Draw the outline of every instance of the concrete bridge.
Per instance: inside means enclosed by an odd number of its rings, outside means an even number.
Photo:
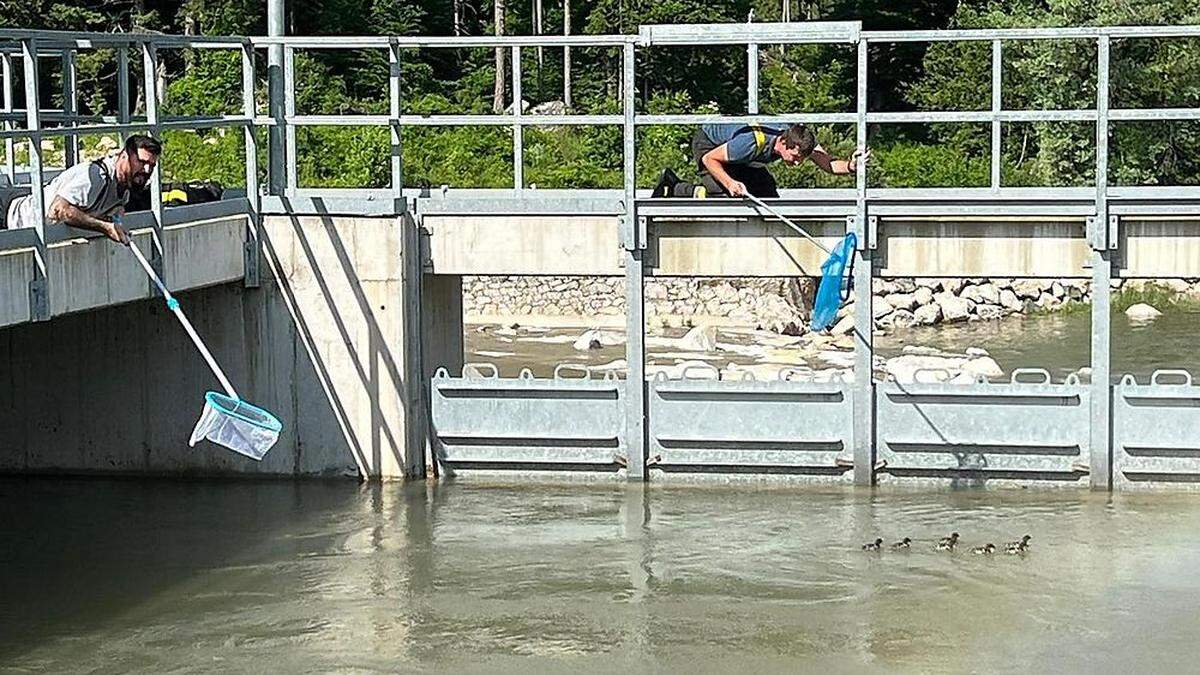
[[[246,398],[278,413],[286,428],[279,444],[261,463],[185,443],[211,378],[125,249],[68,228],[43,227],[0,233],[0,471],[306,475],[418,478],[431,466],[444,474],[573,472],[640,480],[679,476],[781,475],[861,484],[920,481],[1049,483],[1106,488],[1200,483],[1200,427],[1190,375],[1163,372],[1148,383],[1112,382],[1108,283],[1115,277],[1200,277],[1200,189],[1097,186],[1035,189],[1000,186],[998,144],[993,151],[993,186],[979,189],[869,190],[861,168],[851,188],[787,192],[773,205],[833,244],[849,230],[858,234],[854,282],[862,290],[877,276],[1084,277],[1093,280],[1092,382],[1051,382],[1045,373],[1024,373],[1011,383],[901,385],[872,379],[873,325],[869,293],[855,302],[855,372],[849,382],[669,380],[646,378],[643,282],[647,276],[786,276],[819,274],[821,251],[749,205],[731,200],[649,199],[632,180],[638,124],[696,124],[712,116],[636,114],[632,86],[623,87],[623,116],[405,116],[398,107],[399,49],[409,38],[202,38],[90,35],[0,29],[6,72],[18,58],[25,69],[28,100],[37,100],[37,54],[107,47],[138,51],[151,64],[157,49],[193,44],[242,53],[246,114],[209,119],[161,119],[152,105],[144,116],[94,120],[63,113],[11,109],[1,138],[35,140],[28,175],[8,166],[5,200],[43,181],[40,139],[89,133],[222,126],[244,128],[249,192],[221,202],[165,210],[160,201],[127,221]],[[919,121],[991,121],[996,143],[1001,122],[1069,118],[1097,124],[1097,176],[1107,177],[1107,129],[1123,119],[1200,119],[1200,110],[1114,110],[1107,102],[1108,42],[1125,36],[1169,38],[1200,36],[1196,27],[868,33],[851,23],[744,26],[651,26],[632,36],[411,39],[431,47],[500,46],[513,49],[596,44],[621,49],[626,83],[633,83],[636,50],[716,41],[745,44],[752,56],[762,43],[839,42],[858,46],[860,87],[855,114],[758,116],[756,64],[750,67],[750,116],[765,121],[850,121],[864,143],[867,124]],[[623,380],[561,370],[552,378],[500,378],[463,369],[461,276],[493,274],[610,275],[626,278],[628,375]],[[866,110],[866,48],[871,41],[1063,39],[1095,39],[1103,76],[1095,108],[1079,111],[1005,111],[995,77],[994,109],[983,113],[876,113]],[[508,124],[514,128],[515,182],[512,190],[402,188],[400,128],[449,124]],[[539,190],[523,184],[521,128],[545,124],[615,124],[624,133],[624,190]],[[308,48],[385,49],[392,57],[392,113],[386,117],[295,115],[293,52]],[[296,185],[294,130],[306,124],[383,125],[393,129],[393,189],[312,191]],[[254,60],[265,49],[271,61],[269,116],[254,108]],[[270,129],[270,181],[259,190],[255,129]],[[63,125],[45,129],[43,115]]]

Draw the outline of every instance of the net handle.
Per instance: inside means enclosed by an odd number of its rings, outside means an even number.
[[[747,193],[745,197],[757,206],[763,209],[768,213],[787,225],[807,239],[823,251],[828,255],[832,255],[832,251],[790,219],[769,206],[759,198],[751,194]]]
[[[178,302],[169,291],[132,239],[129,240],[129,247],[134,256],[162,294],[166,301],[168,307],[175,315],[205,360],[209,367],[217,378],[228,396],[236,400],[240,399],[233,387],[183,312]]]

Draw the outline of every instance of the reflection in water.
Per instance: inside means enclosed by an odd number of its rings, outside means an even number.
[[[1200,597],[1200,501],[1189,495],[1109,495],[1069,491],[903,491],[818,488],[450,483],[358,487],[352,484],[8,480],[0,482],[0,508],[10,515],[0,559],[0,666],[18,670],[67,671],[270,670],[280,672],[344,669],[430,672],[562,670],[591,671],[870,670],[938,672],[1083,670],[1152,672],[1189,669],[1200,620],[1194,609]],[[970,546],[1017,539],[1032,534],[1032,551],[1025,556],[970,556]],[[874,537],[915,539],[912,551],[865,553],[858,547]],[[955,530],[964,535],[960,552],[933,551],[935,540]]]

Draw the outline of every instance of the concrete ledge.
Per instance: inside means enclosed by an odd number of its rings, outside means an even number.
[[[51,307],[55,316],[134,301],[152,296],[149,280],[128,251],[102,238],[77,239],[48,246]],[[243,278],[244,270],[242,244],[247,223],[246,216],[233,216],[164,228],[165,273],[168,287],[174,290],[189,289],[220,284]],[[132,233],[135,242],[148,256],[152,245],[152,233],[146,229]]]
[[[782,223],[759,219],[707,220],[653,220],[651,236],[651,274],[661,276],[726,276],[749,277],[818,276],[828,254]],[[845,235],[845,221],[811,221],[796,222],[832,250]]]
[[[620,264],[621,254],[618,242],[618,218],[609,216],[509,216],[493,217],[481,216],[426,216],[421,224],[429,233],[429,273],[456,275],[498,275],[521,274],[614,276],[623,274]]]
[[[1121,229],[1123,264],[1119,272],[1121,277],[1200,277],[1200,220],[1176,218],[1157,220],[1143,220],[1121,219]]]
[[[879,225],[880,240],[877,245],[884,256],[879,276],[918,277],[954,276],[1039,277],[1090,277],[1090,270],[1085,267],[1091,251],[1084,238],[1084,220],[1054,220],[1042,219],[970,221],[959,219],[883,220]]]

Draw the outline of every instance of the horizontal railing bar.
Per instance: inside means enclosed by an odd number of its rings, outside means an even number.
[[[1033,28],[940,30],[918,31],[863,31],[859,37],[869,42],[933,42],[956,41],[1027,40],[1079,39],[1095,39],[1105,35],[1111,38],[1145,38],[1200,37],[1200,26],[1114,26],[1107,27]]]
[[[994,112],[990,110],[982,111],[933,111],[905,112],[867,112],[867,123],[937,123],[956,122],[960,123],[1001,121],[1006,122],[1075,121],[1096,121],[1096,110],[1083,110],[1015,110]]]
[[[403,126],[512,126],[515,122],[515,116],[509,115],[402,115],[394,120]],[[388,126],[394,121],[389,115],[304,115],[284,118],[286,122],[298,126]],[[520,122],[521,126],[603,126],[620,125],[623,121],[623,117],[616,115],[523,115]],[[263,124],[270,124],[264,118]]]
[[[257,47],[283,45],[298,49],[354,49],[387,48],[394,44],[402,48],[484,48],[507,47],[559,47],[566,46],[589,47],[618,47],[628,43],[637,43],[638,37],[630,35],[574,35],[570,36],[502,36],[498,37],[478,36],[443,37],[333,36],[309,36],[299,37],[291,36],[269,37],[257,36],[246,38]]]
[[[785,115],[748,115],[728,116],[705,114],[642,114],[634,116],[635,125],[679,125],[688,124],[693,125],[714,123],[769,124],[807,123],[818,124],[841,123],[856,123],[857,117],[856,113],[798,113]]]

